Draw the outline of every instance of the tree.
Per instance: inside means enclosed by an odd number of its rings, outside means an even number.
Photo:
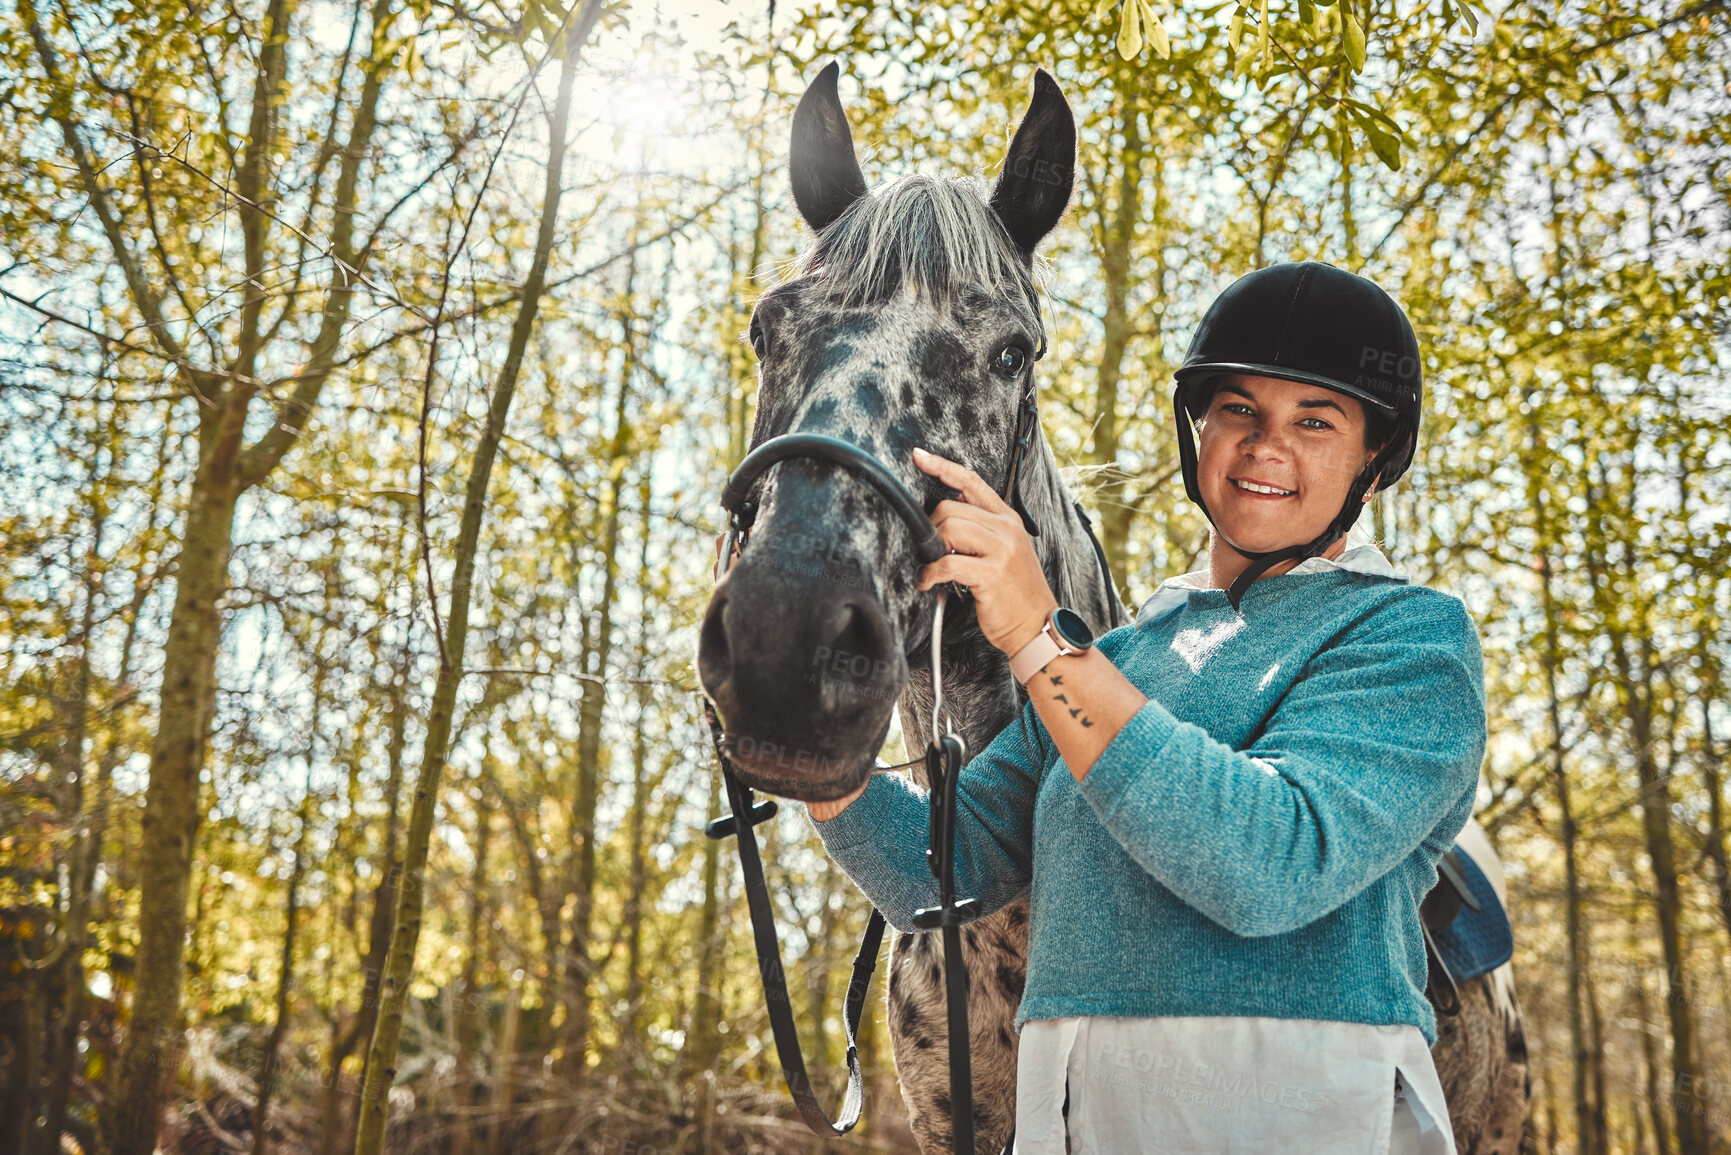
[[[600,0],[586,0],[568,29],[561,30],[563,52],[559,88],[549,127],[550,150],[536,241],[505,359],[493,387],[485,427],[470,464],[461,528],[456,546],[447,626],[441,639],[438,676],[405,843],[394,931],[380,991],[381,1006],[369,1056],[355,1148],[357,1155],[376,1155],[382,1148],[386,1115],[385,1094],[393,1079],[409,979],[420,934],[428,846],[445,763],[467,637],[471,584],[493,462],[501,439],[546,283],[560,201],[573,86],[582,48],[600,15]],[[429,356],[429,378],[435,363]]]

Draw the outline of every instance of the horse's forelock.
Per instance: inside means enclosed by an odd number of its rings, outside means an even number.
[[[983,189],[976,181],[912,175],[881,186],[860,198],[823,231],[795,267],[794,274],[818,287],[828,299],[847,307],[867,307],[885,302],[909,290],[946,307],[981,292],[1024,309],[1035,326],[1039,316],[1034,271],[986,202]]]

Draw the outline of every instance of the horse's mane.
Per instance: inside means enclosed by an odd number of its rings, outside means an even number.
[[[863,195],[818,235],[815,244],[794,264],[794,276],[811,278],[831,300],[851,308],[884,303],[910,287],[916,294],[950,306],[968,295],[981,293],[1025,307],[1036,325],[1040,317],[1033,265],[1017,248],[988,204],[979,181],[916,174],[893,180]]]

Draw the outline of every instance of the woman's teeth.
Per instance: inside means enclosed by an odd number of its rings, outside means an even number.
[[[1286,496],[1292,495],[1297,491],[1289,491],[1234,479],[1233,484],[1239,488],[1253,493]]]

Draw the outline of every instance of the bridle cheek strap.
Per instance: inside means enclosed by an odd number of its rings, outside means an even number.
[[[1005,484],[1005,492],[1001,495],[1020,516],[1025,530],[1031,537],[1039,537],[1039,527],[1026,508],[1019,483],[1021,468],[1029,450],[1036,425],[1037,413],[1033,380],[1030,373],[1030,382],[1018,409],[1016,436]]]

